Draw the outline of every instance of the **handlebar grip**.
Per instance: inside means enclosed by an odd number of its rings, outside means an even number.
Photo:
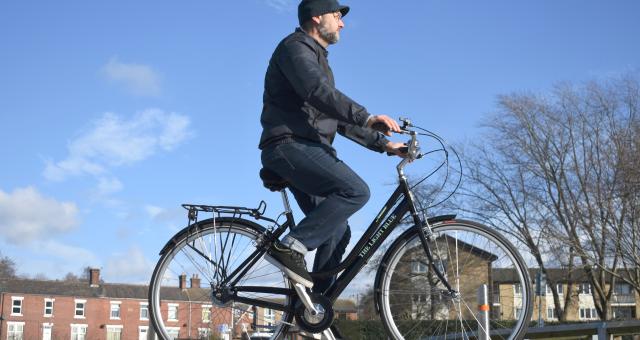
[[[408,146],[405,146],[398,149],[403,153],[407,153],[408,151]],[[387,155],[390,156],[395,156],[396,154],[389,152],[387,152]]]
[[[371,128],[374,130],[384,133],[386,133],[390,131],[389,127],[385,124],[381,122],[376,122],[372,124]]]

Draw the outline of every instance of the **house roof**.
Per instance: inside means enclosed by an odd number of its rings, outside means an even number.
[[[143,300],[147,300],[148,296],[148,285],[102,283],[97,287],[92,287],[86,282],[76,282],[52,280],[10,279],[0,279],[0,292],[5,292],[19,294],[27,294],[55,296],[65,296],[87,298],[135,299]],[[183,290],[176,287],[163,289],[162,293],[167,300],[186,301],[198,301],[197,297],[205,297],[210,295],[206,289],[198,288],[191,288]]]
[[[53,280],[44,280],[22,279],[14,278],[16,279],[0,279],[0,293],[27,294],[50,296],[65,296],[81,298],[137,299],[142,300],[148,300],[148,285],[103,283],[96,287],[92,287],[86,282],[76,282]],[[212,302],[207,298],[211,295],[209,289],[197,288],[180,289],[177,287],[169,287],[162,290],[163,299],[175,301],[186,301],[208,303]],[[339,299],[334,303],[334,310],[341,312],[355,312],[357,309],[355,302],[351,300]]]

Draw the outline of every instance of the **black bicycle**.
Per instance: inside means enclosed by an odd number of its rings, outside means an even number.
[[[311,277],[325,277],[338,274],[336,281],[324,295],[316,294],[300,285],[292,284],[282,272],[263,258],[269,246],[295,224],[284,183],[266,173],[260,172],[267,187],[281,192],[285,210],[276,220],[265,216],[266,205],[263,200],[257,208],[184,204],[188,212],[189,225],[174,236],[163,248],[151,279],[149,297],[152,321],[156,331],[163,339],[173,339],[178,335],[170,319],[172,305],[186,294],[190,302],[203,306],[202,316],[214,330],[223,324],[242,329],[249,327],[266,329],[274,339],[282,339],[293,325],[309,333],[322,333],[325,338],[332,339],[331,325],[334,319],[334,302],[396,228],[406,229],[393,241],[379,261],[373,291],[375,308],[390,339],[514,339],[522,337],[532,313],[532,287],[526,264],[517,250],[505,237],[491,228],[475,222],[457,219],[455,215],[444,215],[427,218],[415,193],[418,183],[410,185],[404,170],[406,166],[435,151],[444,152],[448,163],[448,150],[438,136],[403,119],[402,132],[412,137],[407,143],[407,157],[397,165],[398,186],[347,257],[335,269],[311,273]],[[434,137],[442,147],[422,153],[418,144],[418,136]],[[185,277],[196,277],[204,283],[200,286],[183,289]],[[201,213],[211,213],[211,218],[198,220]]]

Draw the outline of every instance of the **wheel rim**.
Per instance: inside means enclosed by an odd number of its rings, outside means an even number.
[[[207,332],[212,335],[224,333],[230,328],[232,317],[237,330],[245,329],[250,334],[254,332],[271,333],[274,340],[287,329],[292,317],[290,314],[258,307],[255,311],[251,305],[229,301],[223,303],[213,297],[213,287],[217,286],[223,276],[232,272],[254,251],[258,234],[253,228],[227,223],[201,223],[199,231],[181,239],[158,262],[151,281],[151,312],[156,330],[163,339],[174,339],[178,333],[181,338],[186,335],[194,336],[201,332]],[[263,286],[289,288],[289,283],[281,271],[267,262],[264,258],[260,258],[246,275],[238,282],[238,286]],[[238,293],[244,297],[269,300],[288,305],[290,300],[287,296],[262,293]],[[195,274],[200,280],[200,288],[189,287]],[[176,303],[179,322],[169,320],[169,313],[174,313]],[[187,289],[179,289],[180,277],[184,273],[186,282]],[[254,312],[258,328],[252,331]],[[216,266],[204,257],[205,255],[220,265]],[[185,326],[184,319],[190,320],[190,326]]]
[[[434,238],[438,242],[432,242],[434,256],[446,270],[447,280],[461,295],[458,299],[447,296],[446,288],[437,278],[427,263],[425,255],[419,256],[417,250],[423,253],[418,235],[414,234],[398,247],[387,262],[388,267],[382,279],[382,306],[383,318],[388,329],[396,339],[422,339],[445,338],[450,339],[475,337],[477,332],[483,330],[482,323],[478,319],[478,290],[483,283],[488,285],[489,305],[489,327],[492,339],[511,339],[518,335],[530,314],[529,308],[530,292],[527,274],[522,271],[521,262],[501,240],[478,227],[460,224],[453,224],[434,227]],[[509,285],[502,279],[512,274],[512,284],[518,283],[526,289],[519,289],[520,295],[514,293],[509,296]],[[483,268],[480,259],[484,259],[486,263],[491,263]],[[518,308],[522,309],[516,318],[513,314],[518,312]],[[492,286],[497,286],[496,290],[492,291]]]

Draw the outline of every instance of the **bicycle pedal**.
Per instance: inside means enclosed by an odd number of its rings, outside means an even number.
[[[299,283],[294,283],[294,287],[301,301],[304,305],[307,310],[314,316],[318,314],[318,310],[315,307],[311,299],[306,290],[306,288],[303,284]]]

